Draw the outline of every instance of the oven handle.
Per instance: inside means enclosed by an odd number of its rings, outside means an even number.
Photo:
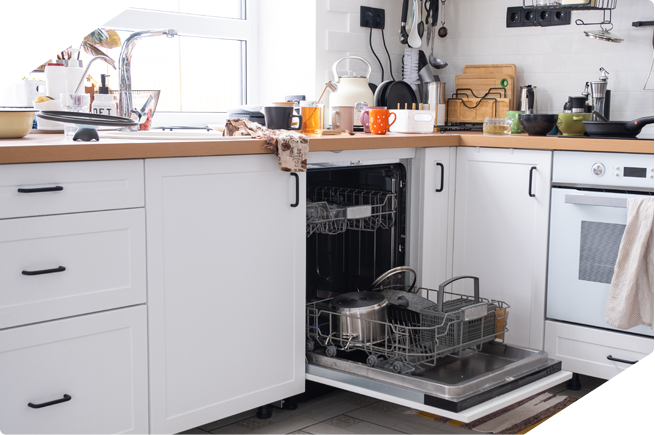
[[[585,195],[581,195],[565,194],[565,203],[570,204],[582,205],[597,206],[611,207],[620,208],[627,208],[627,198],[620,198],[596,196]]]

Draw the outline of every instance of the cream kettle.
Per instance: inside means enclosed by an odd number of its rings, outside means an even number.
[[[374,95],[369,86],[368,78],[372,69],[370,64],[363,58],[356,56],[346,56],[335,62],[332,68],[337,89],[331,93],[329,100],[330,114],[333,107],[343,106],[356,107],[355,114],[354,125],[361,126],[360,118],[361,111],[356,108],[374,105]],[[339,76],[337,72],[337,65],[347,59],[359,60],[367,65],[368,70],[365,76],[358,76],[351,70],[345,76]],[[357,103],[364,103],[363,105]]]

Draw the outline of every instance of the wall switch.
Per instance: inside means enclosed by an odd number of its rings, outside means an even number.
[[[520,7],[507,7],[506,27],[543,27],[559,25],[569,25],[571,22],[571,12],[567,10],[548,9],[526,8]]]
[[[385,10],[383,9],[361,6],[360,9],[360,26],[369,28],[378,29],[385,29]]]

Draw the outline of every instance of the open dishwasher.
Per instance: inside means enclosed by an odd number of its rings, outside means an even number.
[[[310,167],[307,180],[307,234],[306,379],[367,395],[465,422],[469,422],[571,378],[569,372],[560,372],[561,363],[549,358],[545,352],[508,345],[503,342],[504,334],[508,329],[509,305],[505,302],[484,299],[484,284],[474,277],[455,277],[441,284],[438,290],[416,287],[416,275],[407,265],[408,221],[408,179],[406,162],[394,162],[351,166],[327,165]],[[472,280],[473,295],[456,294],[445,290],[448,285],[459,279]]]

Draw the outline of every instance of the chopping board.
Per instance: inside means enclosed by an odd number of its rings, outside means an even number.
[[[514,110],[516,99],[516,82],[515,77],[510,74],[462,74],[455,77],[455,90],[467,89],[471,89],[477,98],[484,96],[488,91],[496,94],[489,97],[502,98],[507,98],[509,101],[509,110]],[[505,79],[508,82],[503,95],[502,84]],[[473,94],[468,96],[474,98]]]
[[[467,65],[463,67],[463,74],[509,74],[516,77],[517,73],[516,65],[512,64],[484,64],[480,65]]]
[[[447,99],[447,122],[456,123],[483,123],[484,117],[505,117],[508,109],[509,111],[509,99],[505,98],[501,98],[494,100],[481,100],[477,98],[462,98],[460,99]]]

